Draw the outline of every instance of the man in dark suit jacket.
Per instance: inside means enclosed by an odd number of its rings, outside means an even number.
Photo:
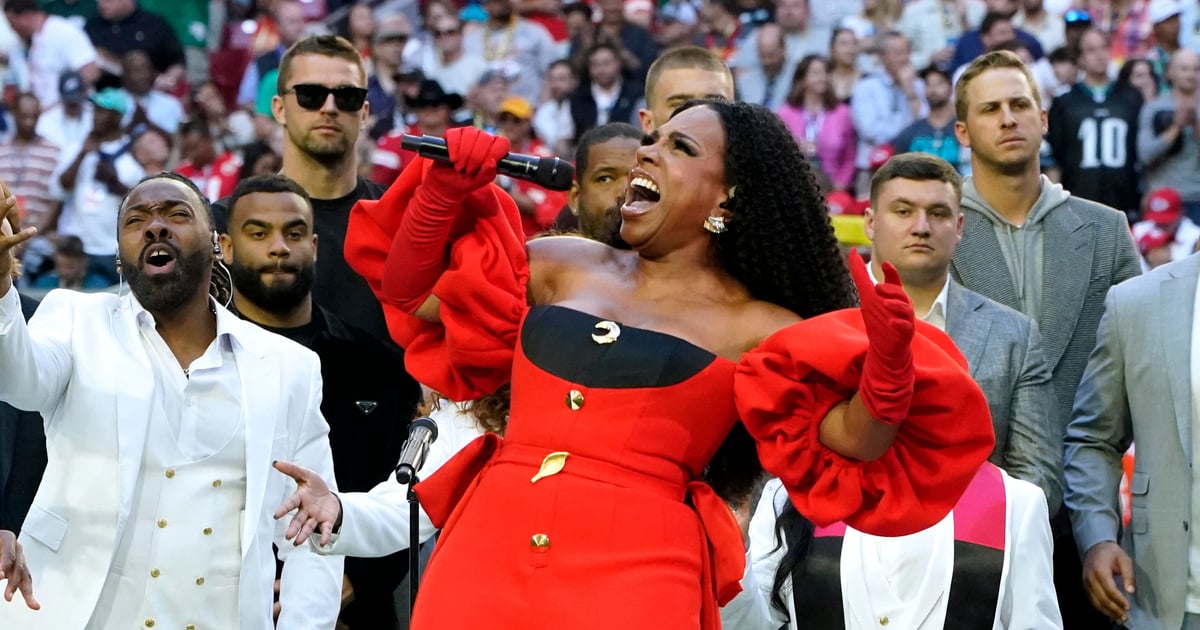
[[[960,286],[949,277],[948,269],[961,235],[963,219],[960,209],[961,179],[955,168],[943,159],[926,153],[905,153],[892,158],[874,174],[871,187],[871,204],[866,213],[865,231],[873,242],[871,273],[879,279],[883,262],[894,264],[919,318],[945,331],[965,357],[972,377],[980,386],[988,401],[996,436],[995,449],[990,460],[1014,476],[1037,485],[1043,491],[1050,513],[1057,511],[1062,498],[1061,445],[1050,371],[1044,361],[1036,324],[1026,316]]]
[[[962,285],[1034,318],[1043,334],[1045,358],[1052,371],[1057,404],[1058,436],[1063,437],[1087,359],[1094,347],[1107,289],[1140,273],[1139,259],[1124,212],[1073,196],[1040,174],[1039,150],[1047,129],[1047,114],[1040,101],[1040,93],[1029,69],[1012,52],[996,51],[979,57],[966,68],[956,86],[957,140],[972,151],[972,176],[963,184],[963,236],[950,270]],[[1098,628],[1108,622],[1089,605],[1078,580],[1082,570],[1066,513],[1055,518],[1055,582],[1066,628]]]
[[[612,43],[600,42],[589,48],[585,57],[587,70],[585,77],[570,98],[570,110],[574,122],[576,143],[584,133],[593,128],[611,122],[632,122],[638,110],[638,105],[643,95],[641,83],[623,78],[617,49]]]
[[[22,411],[0,402],[0,528],[19,533],[42,478],[47,462],[46,443],[42,416],[35,412]],[[37,301],[25,295],[20,295],[22,312],[27,322],[38,306]]]
[[[224,260],[230,268],[234,290],[233,310],[244,318],[309,348],[320,357],[323,383],[322,413],[330,425],[330,440],[338,488],[364,492],[390,479],[422,391],[404,369],[402,352],[349,325],[312,301],[311,291],[315,270],[317,237],[313,232],[313,211],[307,194],[297,183],[279,174],[243,179],[228,201],[228,233],[221,237]],[[382,558],[347,558],[345,571],[355,599],[343,609],[340,619],[350,627],[391,628],[397,624],[392,594],[407,574],[407,550]]]

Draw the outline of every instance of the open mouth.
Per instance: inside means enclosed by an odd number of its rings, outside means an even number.
[[[143,255],[143,260],[149,273],[163,273],[168,272],[173,268],[176,258],[174,251],[168,245],[156,244],[146,248]]]
[[[661,200],[661,195],[657,184],[647,177],[639,175],[632,178],[627,190],[626,201],[621,210],[627,214],[640,214],[647,211]]]

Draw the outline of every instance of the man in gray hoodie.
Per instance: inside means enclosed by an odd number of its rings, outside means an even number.
[[[973,176],[964,182],[962,208],[965,219],[963,236],[951,268],[952,276],[964,286],[1035,318],[1042,332],[1045,358],[1051,368],[1062,434],[1071,415],[1075,393],[1094,343],[1108,288],[1139,273],[1138,255],[1124,213],[1074,196],[1040,174],[1039,149],[1047,129],[1047,116],[1031,73],[1016,55],[1000,50],[979,57],[967,67],[956,85],[956,135],[961,145],[971,147]],[[1056,538],[1055,579],[1066,629],[1106,627],[1106,620],[1087,605],[1080,581],[1081,570],[1065,509],[1055,520]]]

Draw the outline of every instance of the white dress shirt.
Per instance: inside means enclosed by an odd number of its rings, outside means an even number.
[[[940,330],[945,331],[946,324],[949,280],[949,276],[947,275],[946,281],[928,312],[923,315],[918,315],[918,318],[937,327]],[[874,275],[872,265],[867,265],[868,274],[874,284],[879,282]]]

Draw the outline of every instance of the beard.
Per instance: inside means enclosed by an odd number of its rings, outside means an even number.
[[[321,138],[310,132],[304,132],[297,137],[289,132],[292,141],[301,151],[323,165],[327,166],[333,166],[347,159],[352,155],[353,142],[346,132],[334,138]]]
[[[595,221],[580,221],[580,231],[586,237],[606,244],[617,249],[627,250],[631,247],[620,237],[621,220],[620,207],[624,200],[619,200],[616,204],[595,215]],[[590,213],[580,212],[581,216],[585,216]]]
[[[289,313],[299,306],[310,293],[315,280],[315,266],[274,265],[252,266],[241,262],[236,257],[230,266],[230,271],[234,287],[249,301],[265,311],[276,314]],[[277,269],[295,274],[295,278],[291,282],[269,285],[263,281],[262,274]]]
[[[145,272],[144,247],[137,264],[126,268],[124,272],[132,294],[145,309],[152,313],[168,313],[176,311],[189,299],[205,287],[206,280],[212,269],[212,254],[208,249],[203,248],[186,255],[170,242],[148,243],[147,248],[151,245],[158,244],[164,245],[174,252],[175,263],[171,273],[150,276]]]

